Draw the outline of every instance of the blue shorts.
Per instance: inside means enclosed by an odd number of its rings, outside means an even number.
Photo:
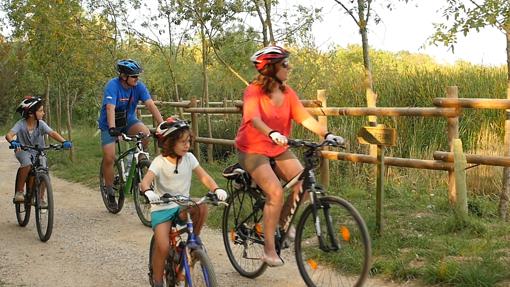
[[[116,141],[116,137],[111,137],[108,130],[101,130],[101,142],[102,146],[113,143]],[[130,128],[135,125],[139,123],[143,124],[144,123],[136,118],[129,120],[127,126],[121,129],[121,132],[126,133],[127,133]]]
[[[156,211],[151,213],[151,221],[152,229],[155,230],[156,226],[159,224],[170,221],[180,225],[184,225],[187,223],[185,222],[179,218],[179,214],[181,210],[180,206],[174,208]]]

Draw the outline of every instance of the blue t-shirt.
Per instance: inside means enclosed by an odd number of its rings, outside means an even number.
[[[100,115],[98,120],[99,128],[102,130],[108,130],[108,126],[106,112],[106,105],[109,104],[114,105],[116,111],[127,111],[127,122],[129,122],[136,119],[136,108],[138,101],[144,102],[152,98],[151,97],[146,87],[142,82],[138,81],[137,85],[127,89],[122,86],[119,77],[110,80],[105,86]]]

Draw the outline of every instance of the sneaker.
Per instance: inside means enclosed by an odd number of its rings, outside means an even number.
[[[25,199],[24,194],[24,193],[20,191],[16,191],[14,197],[14,202],[16,203],[20,203],[24,202]]]
[[[288,232],[287,233],[287,238],[290,242],[294,242],[295,241],[296,231],[295,226],[292,224],[289,228]]]
[[[40,202],[40,208],[46,209],[47,207],[48,209],[48,203],[43,199],[41,199]]]
[[[110,207],[110,208],[115,209],[117,208],[117,202],[115,200],[115,193],[112,187],[106,187],[106,192],[108,200]]]

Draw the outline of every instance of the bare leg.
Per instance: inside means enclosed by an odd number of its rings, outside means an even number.
[[[196,207],[191,208],[190,213],[192,218],[193,224],[194,233],[197,235],[200,235],[201,230],[206,220],[208,212],[208,208],[206,204],[201,204]],[[185,221],[187,220],[186,216],[187,216],[185,211],[180,212],[180,218]]]
[[[105,186],[110,187],[112,187],[113,183],[114,172],[113,169],[115,157],[115,143],[111,143],[103,146],[103,161],[102,163],[103,175],[105,182]]]
[[[21,166],[18,170],[18,175],[16,185],[16,191],[21,192],[25,191],[24,190],[24,186],[32,166],[30,165],[22,167]]]
[[[299,174],[303,169],[301,163],[295,158],[289,158],[291,159],[280,160],[276,161],[277,169],[276,169],[279,176],[286,181],[288,181]],[[297,200],[299,192],[302,186],[302,182],[298,182],[292,189],[292,193],[288,196],[283,206],[280,216],[280,220],[279,222],[282,227],[285,222],[285,218],[289,215],[291,210],[297,207],[292,204]]]
[[[171,222],[165,222],[157,225],[154,231],[155,244],[155,248],[152,259],[153,275],[153,280],[155,284],[163,282],[164,268],[165,259],[169,252],[169,244],[168,235],[170,231]]]
[[[257,167],[251,174],[252,177],[255,181],[262,189],[266,196],[266,200],[263,215],[265,242],[264,249],[265,257],[273,261],[278,261],[279,257],[276,252],[275,247],[275,239],[274,235],[277,227],[278,220],[283,204],[283,191],[278,178],[272,169],[269,164],[264,164]]]
[[[145,135],[149,135],[150,133],[149,129],[145,125],[141,123],[134,124],[136,125],[131,126],[127,133],[130,135],[135,135],[139,133],[139,132],[143,132]],[[149,139],[148,138],[144,138],[142,142],[144,151],[145,149],[146,151],[149,143]]]

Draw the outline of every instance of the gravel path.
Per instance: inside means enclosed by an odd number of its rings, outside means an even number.
[[[23,228],[18,226],[12,202],[13,187],[18,164],[3,137],[0,143],[0,230],[0,286],[125,286],[148,286],[147,273],[148,247],[152,231],[140,223],[132,202],[126,202],[123,210],[117,215],[109,214],[104,207],[98,192],[82,185],[65,181],[52,176],[55,206],[55,219],[52,237],[45,244],[38,239],[33,212],[28,225]],[[270,269],[257,279],[248,279],[240,276],[231,266],[226,255],[219,230],[205,229],[202,236],[214,265],[220,286],[290,286],[295,287],[304,286],[291,254],[287,253],[283,256],[287,263],[283,267]],[[368,286],[403,286],[379,281],[371,281]]]

